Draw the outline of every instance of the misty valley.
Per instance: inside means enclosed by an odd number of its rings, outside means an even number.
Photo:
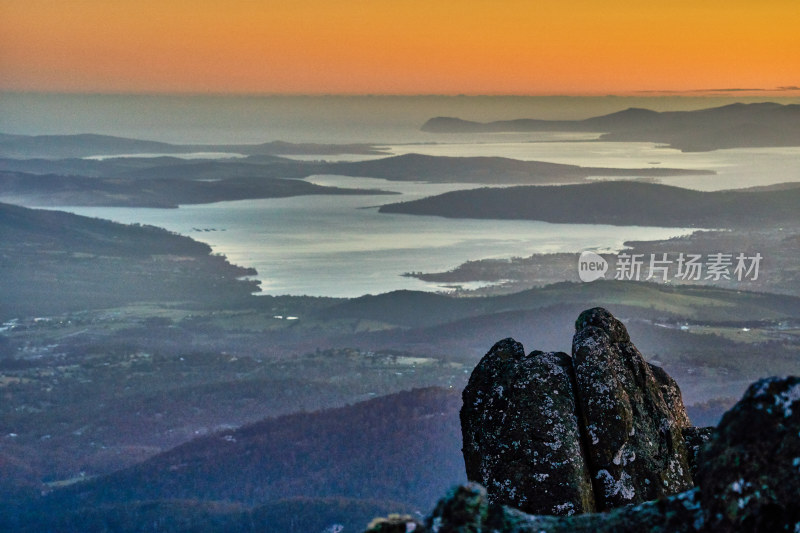
[[[0,529],[11,531],[90,531],[363,532],[374,518],[400,513],[421,523],[451,487],[469,481],[462,453],[462,393],[479,363],[498,340],[512,338],[529,349],[571,353],[577,318],[587,309],[605,308],[624,325],[645,363],[673,377],[693,427],[716,426],[756,379],[800,373],[800,104],[728,101],[714,107],[659,111],[628,107],[578,120],[544,120],[524,115],[444,116],[467,108],[457,101],[433,115],[430,101],[420,101],[411,121],[377,125],[374,116],[354,116],[346,133],[312,121],[282,138],[280,128],[265,129],[262,136],[229,130],[216,141],[155,126],[153,140],[124,129],[76,134],[0,132]],[[581,252],[591,252],[591,281],[580,272]],[[386,116],[401,117],[412,106],[404,100]]]

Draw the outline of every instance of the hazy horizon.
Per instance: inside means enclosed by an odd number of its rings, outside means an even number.
[[[254,143],[271,141],[392,143],[403,142],[439,142],[443,137],[420,134],[419,129],[426,120],[438,116],[450,116],[477,121],[507,120],[524,118],[578,120],[615,112],[632,107],[643,107],[657,111],[686,111],[743,102],[747,103],[771,101],[787,104],[800,104],[800,97],[728,96],[509,96],[381,95],[269,95],[89,94],[0,92],[0,133],[30,135],[96,133],[178,143]]]

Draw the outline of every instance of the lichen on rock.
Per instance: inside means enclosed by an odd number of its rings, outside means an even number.
[[[595,499],[600,510],[610,509],[624,505],[643,502],[687,490],[693,486],[687,454],[681,430],[690,424],[676,383],[662,370],[647,363],[633,344],[624,325],[603,308],[595,308],[582,312],[576,323],[576,332],[573,339],[573,358],[582,423],[587,433],[587,463],[591,466],[595,483]]]
[[[509,338],[498,342],[477,365],[464,391],[461,415],[467,476],[473,483],[454,488],[441,500],[424,524],[397,520],[377,523],[370,533],[402,533],[402,527],[413,527],[414,533],[668,533],[799,532],[800,523],[800,377],[769,378],[753,383],[739,402],[725,414],[717,428],[691,428],[677,385],[665,371],[647,363],[632,343],[624,325],[603,308],[593,308],[582,313],[576,323],[572,358],[563,353],[525,352],[521,344]]]
[[[763,379],[751,385],[738,403],[723,416],[710,441],[701,450],[698,459],[697,479],[711,530],[717,532],[760,531],[793,531],[787,525],[799,532],[800,515],[800,377]]]
[[[489,501],[515,507],[529,513],[564,515],[594,511],[593,494],[589,472],[584,459],[573,388],[574,376],[568,354],[536,351],[526,355],[521,344],[511,339],[504,339],[493,346],[476,367],[463,394],[461,417],[465,465],[468,478],[487,487]]]

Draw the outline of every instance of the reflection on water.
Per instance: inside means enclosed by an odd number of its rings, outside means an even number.
[[[256,268],[266,294],[298,294],[351,297],[400,289],[439,290],[443,287],[402,276],[404,272],[448,270],[468,260],[592,249],[620,249],[626,240],[658,239],[690,233],[687,229],[554,224],[527,221],[453,219],[378,213],[376,206],[476,186],[460,184],[433,184],[389,182],[367,178],[345,178],[337,176],[315,176],[311,182],[348,187],[378,188],[400,192],[402,196],[318,196],[227,202],[167,209],[99,208],[69,208],[71,212],[129,223],[136,222],[160,226],[211,244],[216,252],[224,253],[233,263]]]

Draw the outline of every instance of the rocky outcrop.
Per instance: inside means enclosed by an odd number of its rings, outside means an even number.
[[[577,321],[572,358],[562,353],[524,352],[523,346],[510,338],[497,343],[478,364],[463,395],[462,420],[465,462],[470,483],[453,489],[441,500],[424,524],[405,522],[417,533],[693,532],[710,533],[800,531],[800,377],[767,378],[752,384],[741,400],[725,414],[717,428],[691,428],[676,383],[662,370],[646,363],[631,342],[625,327],[605,310],[598,308],[583,312]],[[590,507],[593,500],[603,512],[577,512]],[[555,501],[573,502],[573,513]],[[368,529],[373,533],[395,531],[388,529]],[[568,458],[565,450],[582,456]],[[542,511],[525,513],[523,507]]]
[[[786,531],[800,532],[800,377],[765,379],[752,384],[738,403],[724,415],[709,442],[701,451],[698,463],[697,480],[705,512],[706,530],[715,532]]]
[[[424,524],[414,523],[414,533],[460,533],[464,532],[521,533],[753,533],[792,532],[800,530],[800,508],[797,504],[800,493],[800,377],[764,379],[751,385],[745,395],[723,418],[706,445],[701,447],[698,459],[697,487],[677,494],[636,505],[628,505],[605,512],[568,516],[530,515],[508,506],[491,504],[485,488],[474,483],[452,489],[438,504]],[[384,532],[370,529],[370,533]]]
[[[633,506],[627,506],[604,513],[593,513],[563,517],[543,515],[530,515],[510,507],[489,504],[486,490],[477,483],[454,488],[440,501],[423,527],[412,530],[417,533],[624,533],[662,532],[667,533],[687,533],[697,531],[694,525],[703,523],[702,509],[698,502],[696,489],[661,500]],[[368,533],[384,533],[380,530],[368,530]]]
[[[451,489],[446,497],[439,501],[432,514],[425,522],[426,528],[437,533],[478,533],[484,531],[484,527],[489,521],[490,512],[495,506],[490,506],[486,490],[482,485],[472,483]]]
[[[573,359],[582,418],[581,423],[587,434],[587,462],[592,465],[596,499],[599,511],[634,503],[639,503],[687,490],[693,486],[681,428],[689,425],[677,385],[666,373],[660,370],[656,374],[633,344],[624,325],[603,308],[595,308],[583,312],[578,318],[573,343]]]
[[[463,437],[463,452],[468,479],[482,484],[489,489],[489,501],[514,507],[529,513],[563,515],[594,511],[592,486],[582,447],[573,387],[574,377],[569,356],[563,353],[532,352],[527,356],[521,344],[510,338],[497,343],[477,365],[463,393],[463,406],[460,413]]]
[[[498,342],[476,366],[463,393],[461,416],[464,460],[468,479],[486,486],[490,503],[507,505],[532,514],[567,515],[608,509],[674,494],[692,487],[690,460],[681,430],[690,426],[678,386],[665,371],[647,363],[631,341],[624,325],[601,307],[583,312],[577,320],[572,355],[534,351],[526,355],[522,345],[510,338]]]

